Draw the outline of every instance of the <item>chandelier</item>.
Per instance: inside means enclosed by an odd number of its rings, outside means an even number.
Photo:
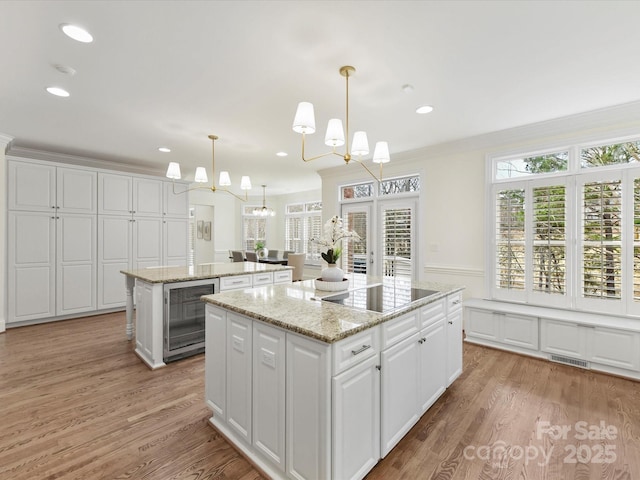
[[[268,207],[266,207],[265,192],[266,185],[262,185],[263,191],[263,200],[262,207],[256,207],[253,211],[253,215],[256,216],[266,217],[267,216],[274,216],[275,214],[274,210]]]
[[[299,102],[292,127],[295,132],[302,134],[302,160],[307,162],[330,155],[337,155],[342,157],[347,165],[353,159],[363,166],[371,176],[379,182],[382,182],[382,165],[390,161],[388,143],[383,141],[376,142],[372,162],[380,165],[379,176],[375,175],[362,161],[362,157],[369,154],[369,147],[366,132],[362,131],[356,131],[353,136],[353,141],[349,149],[349,77],[355,73],[355,68],[351,66],[344,66],[339,69],[340,74],[346,78],[346,113],[345,117],[346,137],[340,119],[334,118],[329,120],[325,137],[325,145],[332,147],[332,151],[309,158],[305,158],[305,135],[315,133],[315,118],[313,104],[306,102]],[[337,152],[336,147],[344,146],[344,153]]]
[[[219,187],[217,187],[213,184],[209,186],[199,186],[180,191],[175,191],[175,182],[173,182],[173,194],[181,194],[192,190],[201,189],[208,189],[214,192],[219,191],[223,191],[232,195],[243,202],[248,200],[247,191],[252,188],[249,176],[242,176],[240,186],[241,190],[245,190],[244,198],[232,192],[226,188],[220,188],[231,186],[230,174],[226,171],[221,171],[219,178]],[[165,176],[173,180],[172,181],[181,179],[180,165],[176,162],[170,162]],[[196,167],[194,182],[199,183],[207,183],[208,179],[205,167]],[[215,179],[215,158],[214,147],[215,141],[219,137],[215,135],[209,135],[208,138],[212,140],[212,175]]]

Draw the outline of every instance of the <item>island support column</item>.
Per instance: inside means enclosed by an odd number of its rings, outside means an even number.
[[[129,341],[133,339],[133,310],[134,308],[133,295],[135,283],[135,278],[131,276],[127,275],[125,276],[126,282],[126,334]]]

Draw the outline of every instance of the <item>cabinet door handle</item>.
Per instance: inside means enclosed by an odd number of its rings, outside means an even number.
[[[351,352],[354,356],[359,354],[372,347],[370,346],[372,345],[363,345],[360,349],[356,350],[352,350]]]
[[[454,305],[456,305],[460,303],[462,301],[458,299],[454,301],[451,303]]]
[[[423,339],[419,339],[418,342],[420,344],[421,344],[425,341]]]
[[[453,321],[448,321],[448,323],[452,325],[453,323]]]

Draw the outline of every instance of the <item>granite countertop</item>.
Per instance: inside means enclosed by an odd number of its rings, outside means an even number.
[[[414,287],[437,291],[438,292],[391,311],[382,313],[350,307],[318,300],[322,297],[340,293],[315,290],[313,279],[289,284],[272,285],[250,289],[244,289],[218,293],[201,297],[203,301],[252,318],[328,343],[333,343],[356,333],[397,317],[409,311],[442,298],[450,294],[462,291],[465,287],[429,282],[403,282],[403,286]],[[350,277],[350,289],[359,288],[378,283],[388,283],[394,281],[393,277],[382,278],[363,275],[356,275]]]
[[[225,263],[218,263],[200,264],[193,267],[182,266],[162,267],[155,267],[133,270],[122,270],[121,273],[128,276],[140,279],[149,283],[171,283],[220,277],[269,272],[291,269],[294,267],[275,264],[271,264],[250,262],[227,262]]]

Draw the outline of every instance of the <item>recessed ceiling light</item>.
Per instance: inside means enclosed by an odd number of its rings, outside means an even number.
[[[47,86],[46,91],[53,95],[61,97],[68,97],[71,95],[67,91],[61,88],[57,87],[48,87]]]
[[[57,64],[53,66],[57,71],[63,74],[72,76],[76,74],[76,70],[71,67],[65,65]]]
[[[281,151],[279,152],[277,152],[276,155],[280,157],[285,157],[289,155],[285,152]]]
[[[79,26],[68,24],[61,24],[60,28],[66,35],[75,40],[84,43],[92,43],[93,39],[92,35],[87,31]]]
[[[167,153],[172,151],[171,150],[171,149],[167,147],[160,147],[157,149],[161,152]]]
[[[416,109],[416,113],[420,114],[424,114],[429,113],[433,111],[433,107],[429,105],[423,105],[425,106],[421,106]]]

